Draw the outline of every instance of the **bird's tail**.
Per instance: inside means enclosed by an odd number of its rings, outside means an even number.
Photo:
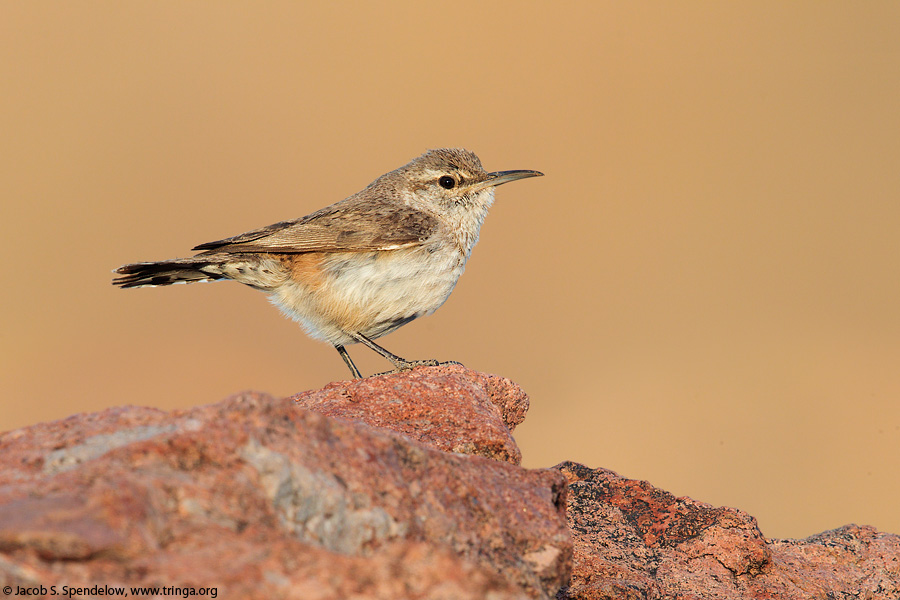
[[[192,258],[176,259],[157,262],[148,262],[129,264],[123,266],[113,271],[120,276],[113,279],[112,283],[123,288],[129,288],[149,286],[162,286],[180,283],[191,283],[201,281],[213,281],[227,278],[222,274],[220,261],[206,257],[197,256]]]

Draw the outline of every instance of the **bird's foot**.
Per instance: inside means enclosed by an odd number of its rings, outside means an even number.
[[[412,361],[404,360],[401,362],[395,363],[396,368],[389,371],[378,373],[372,376],[377,376],[401,373],[402,372],[408,371],[420,366],[434,366],[457,365],[464,366],[459,361],[439,361],[432,359],[428,360],[416,360]]]

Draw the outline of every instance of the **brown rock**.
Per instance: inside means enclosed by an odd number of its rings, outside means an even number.
[[[462,365],[445,365],[396,374],[385,375],[359,380],[334,382],[319,390],[305,392],[292,397],[300,406],[329,416],[363,422],[373,426],[399,432],[440,450],[459,453],[479,455],[516,464],[521,463],[521,453],[510,432],[523,420],[529,404],[527,395],[514,383],[508,379],[467,370]]]
[[[446,366],[335,384],[285,400],[248,392],[214,405],[170,413],[148,408],[124,407],[0,434],[0,583],[47,595],[53,586],[122,586],[215,587],[219,597],[332,600],[513,598],[604,599],[900,599],[900,537],[852,525],[802,540],[766,540],[747,513],[677,497],[643,482],[569,462],[547,471],[518,468],[520,454],[510,433],[527,411],[527,396],[510,380]]]
[[[737,509],[713,507],[687,498],[678,498],[645,482],[629,480],[603,468],[594,470],[568,461],[556,466],[569,480],[568,517],[575,544],[572,583],[557,596],[560,600],[639,599],[803,599],[864,598],[868,600],[900,598],[900,536],[880,533],[871,528],[851,525],[802,540],[765,540],[752,517]]]
[[[419,414],[424,438],[435,447],[459,447],[470,427],[480,452],[502,437],[503,414],[512,428],[525,396],[514,385],[455,368],[424,370],[349,385],[349,397],[374,408],[384,426],[390,425],[388,389],[396,389],[405,404],[414,396],[426,409],[394,407],[403,435],[354,420],[339,405],[341,385],[330,385],[319,404],[345,416],[340,420],[302,409],[292,401],[248,392],[214,405],[170,413],[146,408],[123,407],[0,434],[0,585],[216,586],[220,598],[357,598],[547,598],[567,582],[572,540],[565,523],[565,480],[556,470],[526,470],[507,462],[441,451],[410,438],[411,415]],[[464,395],[470,391],[476,398],[465,419],[449,418],[440,409],[462,412]],[[517,453],[500,443],[493,452],[508,459]],[[487,435],[477,433],[481,418],[490,421]]]

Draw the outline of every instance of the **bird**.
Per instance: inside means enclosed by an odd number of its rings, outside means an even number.
[[[363,378],[345,347],[359,342],[393,363],[395,373],[423,365],[440,365],[436,360],[409,361],[392,353],[373,341],[420,317],[433,313],[447,300],[463,272],[499,185],[544,174],[533,170],[487,172],[475,153],[457,147],[430,150],[402,166],[379,177],[359,192],[301,218],[281,222],[216,241],[198,244],[192,257],[127,264],[116,269],[113,284],[122,288],[152,287],[183,283],[233,280],[266,293],[273,304],[301,325],[310,337],[333,345],[355,378]]]

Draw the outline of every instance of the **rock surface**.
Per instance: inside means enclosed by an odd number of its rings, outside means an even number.
[[[325,415],[363,422],[376,427],[397,431],[440,450],[484,456],[518,465],[521,461],[521,453],[511,434],[515,427],[523,421],[529,406],[528,396],[515,384],[507,378],[470,371],[459,365],[449,365],[353,381],[332,383],[319,390],[306,392],[293,397],[298,405]]]
[[[558,600],[655,599],[822,599],[900,599],[900,536],[875,532],[873,528],[850,525],[802,540],[765,540],[752,516],[736,509],[712,506],[689,499],[676,497],[645,482],[626,479],[609,470],[590,468],[570,461],[557,466],[569,482],[568,517],[575,541],[574,563],[571,584],[557,595]]]
[[[286,399],[246,392],[217,404],[169,413],[149,408],[120,407],[0,434],[0,584],[50,597],[67,594],[60,586],[174,586],[191,588],[200,596],[230,598],[494,600],[539,598],[576,599],[900,599],[900,537],[852,525],[802,540],[765,540],[752,517],[736,509],[713,507],[613,473],[568,462],[551,469],[526,470],[518,466],[521,456],[511,434],[529,406],[527,396],[511,380],[444,366],[333,384]],[[183,596],[170,588],[155,597]]]
[[[565,480],[557,470],[531,470],[473,454],[449,453],[438,447],[479,453],[494,443],[463,444],[461,431],[492,419],[491,433],[473,437],[481,440],[502,439],[503,400],[513,398],[505,414],[514,415],[518,387],[454,367],[436,369],[424,384],[420,372],[344,384],[328,388],[351,403],[389,397],[391,390],[411,389],[432,402],[467,389],[479,397],[468,409],[462,400],[451,405],[453,419],[441,414],[435,420],[460,426],[441,438],[413,396],[392,409],[402,431],[419,418],[430,444],[355,420],[332,418],[300,407],[293,401],[249,392],[210,406],[169,413],[146,408],[116,408],[14,431],[0,436],[0,584],[28,588],[73,585],[216,587],[222,598],[361,598],[550,598],[568,579],[572,542],[565,521]]]

